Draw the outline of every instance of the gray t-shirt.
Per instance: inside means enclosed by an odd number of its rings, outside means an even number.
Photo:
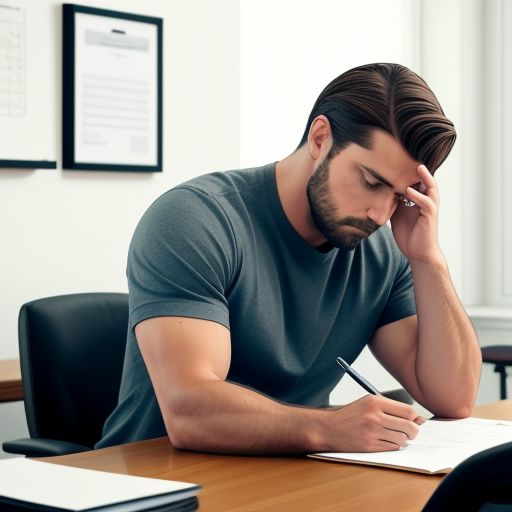
[[[167,192],[154,202],[142,218],[134,234],[129,252],[127,272],[130,298],[130,315],[126,353],[118,406],[106,422],[100,447],[167,435],[153,389],[134,334],[134,327],[142,320],[159,316],[187,316],[218,322],[230,329],[232,349],[228,380],[251,388],[282,402],[316,407],[328,405],[329,394],[341,378],[341,372],[335,360],[339,355],[351,364],[379,326],[415,314],[412,274],[406,258],[400,252],[388,227],[384,226],[350,252],[335,248],[323,254],[306,242],[290,224],[282,208],[277,192],[274,163],[258,168],[215,173],[191,180]]]

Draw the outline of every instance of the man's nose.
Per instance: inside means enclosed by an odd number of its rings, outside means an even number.
[[[391,194],[385,198],[380,198],[367,210],[367,214],[368,218],[375,222],[380,226],[384,225],[391,217],[395,210],[397,206],[397,198],[395,194]]]

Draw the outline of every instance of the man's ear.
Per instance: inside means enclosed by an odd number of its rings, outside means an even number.
[[[310,127],[307,143],[310,155],[313,160],[323,159],[327,154],[331,147],[332,143],[332,135],[329,121],[326,116],[320,115],[314,119]]]

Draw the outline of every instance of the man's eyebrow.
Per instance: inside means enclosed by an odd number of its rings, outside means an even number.
[[[376,179],[388,187],[394,190],[394,186],[387,180],[376,171],[373,169],[369,168],[362,164],[360,164],[360,168],[361,167],[369,174],[374,178]],[[421,183],[421,181],[420,181],[410,186],[413,188],[417,189]]]
[[[361,164],[360,163],[360,167],[362,167],[366,172],[379,181],[390,188],[394,189],[394,186],[376,171]]]

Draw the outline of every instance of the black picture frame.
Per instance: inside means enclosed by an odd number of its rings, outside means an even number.
[[[63,169],[78,170],[145,172],[162,172],[162,122],[163,102],[162,73],[163,19],[73,4],[63,4],[62,152]],[[143,64],[149,71],[133,78],[135,68],[131,59]],[[108,64],[113,62],[121,72],[115,76]],[[149,154],[145,161],[144,150]]]

